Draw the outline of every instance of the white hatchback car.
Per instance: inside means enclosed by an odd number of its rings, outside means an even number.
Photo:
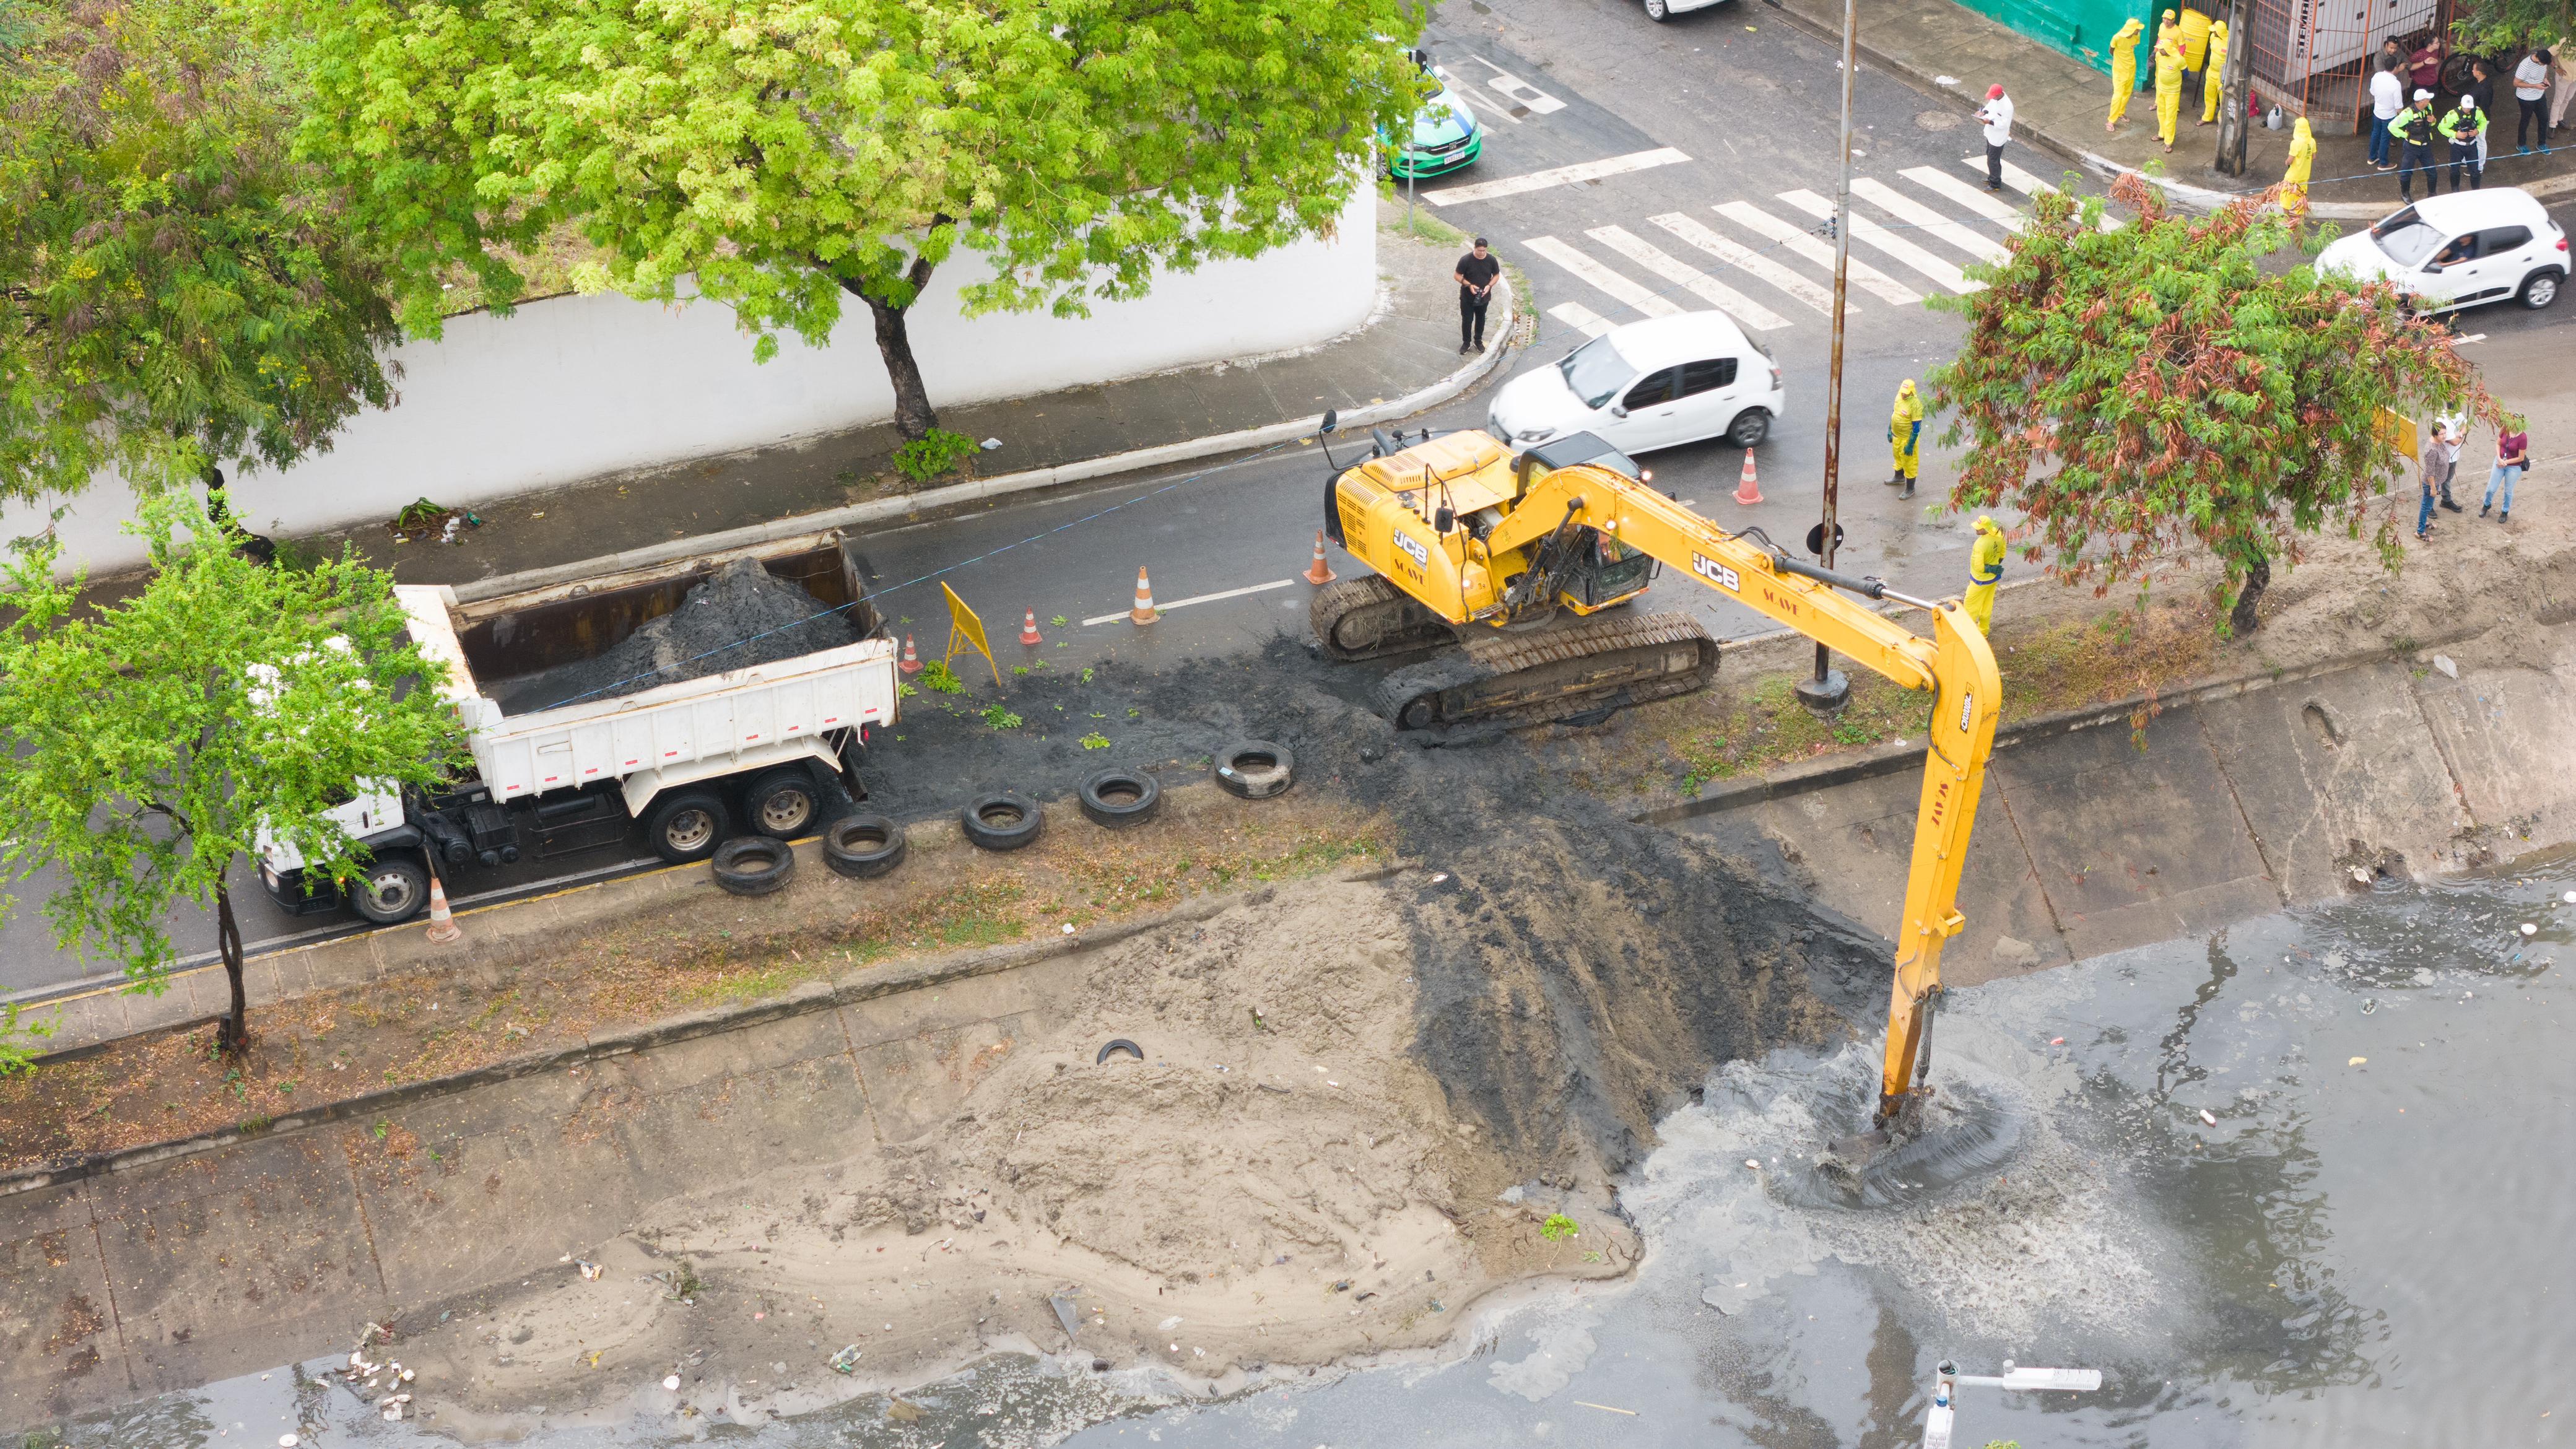
[[[2538,200],[2516,188],[2495,188],[2431,197],[2402,209],[2365,231],[2333,241],[2318,257],[2318,268],[2340,270],[2364,281],[2389,280],[2414,297],[2422,311],[2442,311],[2515,297],[2531,310],[2550,306],[2567,280],[2570,266],[2569,241]]]
[[[1555,363],[1520,375],[1501,388],[1489,412],[1489,431],[1518,450],[1579,431],[1589,431],[1629,455],[1722,436],[1731,446],[1751,448],[1764,441],[1784,405],[1781,373],[1767,352],[1722,311],[1697,311],[1631,323],[1598,336]]]

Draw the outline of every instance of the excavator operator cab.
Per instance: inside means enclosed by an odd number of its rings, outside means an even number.
[[[1539,473],[1587,463],[1602,467],[1641,482],[1650,480],[1633,459],[1591,432],[1575,432],[1525,450],[1515,461],[1516,494],[1525,494]]]

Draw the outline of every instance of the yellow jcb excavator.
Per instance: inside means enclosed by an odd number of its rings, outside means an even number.
[[[1757,529],[1728,532],[1657,489],[1634,462],[1593,435],[1578,433],[1514,454],[1485,432],[1425,433],[1410,447],[1375,430],[1372,456],[1346,468],[1333,459],[1324,518],[1327,535],[1377,572],[1323,587],[1310,605],[1314,632],[1331,658],[1353,661],[1456,645],[1433,660],[1396,669],[1380,684],[1379,709],[1403,730],[1563,719],[1703,688],[1714,675],[1717,644],[1686,614],[1605,613],[1640,596],[1660,563],[1911,688],[1937,691],[1898,945],[1874,1141],[1911,1126],[1928,1091],[1929,1037],[1943,945],[1964,926],[1954,904],[1999,709],[1999,673],[1987,641],[1957,602],[1909,598],[1876,579],[1844,575],[1793,558]],[[1933,637],[1925,638],[1849,596],[1907,604],[1932,614]]]

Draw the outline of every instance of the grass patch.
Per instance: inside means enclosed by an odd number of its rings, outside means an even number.
[[[1931,702],[1928,696],[1872,675],[1853,679],[1848,707],[1838,718],[1819,718],[1797,701],[1793,688],[1805,676],[1779,675],[1762,679],[1746,697],[1738,697],[1709,721],[1689,730],[1673,743],[1684,769],[1680,790],[1685,797],[1696,795],[1705,784],[1843,749],[1853,749],[1925,735]]]

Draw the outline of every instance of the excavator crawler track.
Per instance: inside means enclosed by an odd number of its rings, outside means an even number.
[[[1452,643],[1456,637],[1454,629],[1382,576],[1373,574],[1328,584],[1316,592],[1310,604],[1310,624],[1327,655],[1339,662],[1354,662],[1422,651]]]
[[[1713,678],[1720,657],[1717,643],[1687,614],[1662,613],[1642,616],[1599,615],[1569,626],[1515,634],[1478,634],[1465,639],[1457,653],[1394,671],[1380,682],[1376,699],[1380,713],[1400,729],[1423,729],[1473,724],[1532,724],[1689,693],[1704,688]]]

